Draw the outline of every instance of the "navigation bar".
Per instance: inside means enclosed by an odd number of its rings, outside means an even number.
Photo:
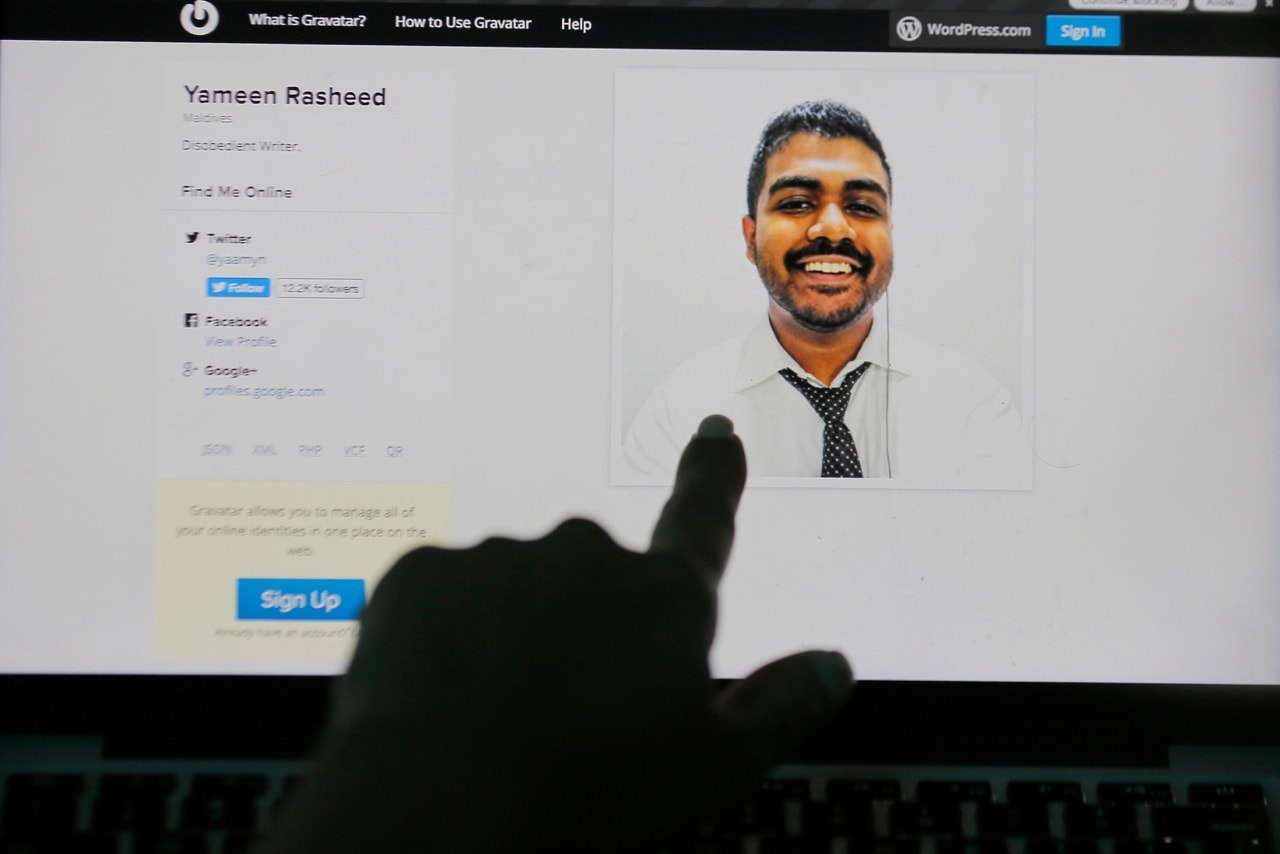
[[[1114,32],[1124,34],[1119,44],[1108,39],[1063,39],[1060,29],[1049,34],[1045,14],[1024,11],[988,12],[590,6],[483,6],[362,3],[266,3],[255,0],[126,0],[108,5],[92,0],[71,0],[34,4],[3,0],[5,38],[105,41],[526,47],[563,48],[835,51],[940,50],[1079,53],[1090,48],[1113,53],[1163,55],[1280,56],[1280,19],[1271,0],[1195,0],[1193,8],[1174,13],[1187,0],[1069,0],[1071,8],[1116,11]]]

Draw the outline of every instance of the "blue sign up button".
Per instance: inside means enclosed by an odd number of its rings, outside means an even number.
[[[217,298],[265,298],[271,295],[270,278],[208,277],[206,287],[206,296]]]
[[[357,619],[365,604],[365,581],[361,579],[287,579],[243,578],[237,580],[237,620],[341,620],[348,621]]]
[[[1046,46],[1082,47],[1119,47],[1121,43],[1121,16],[1069,15],[1048,15],[1046,22]]]

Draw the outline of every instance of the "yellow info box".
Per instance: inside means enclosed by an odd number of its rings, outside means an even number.
[[[169,480],[156,484],[154,654],[167,660],[346,661],[359,631],[356,619],[377,581],[398,557],[416,546],[445,543],[448,517],[448,487],[442,483],[213,481]]]

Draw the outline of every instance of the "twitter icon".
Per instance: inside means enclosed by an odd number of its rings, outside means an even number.
[[[185,234],[187,244],[191,244],[195,242],[199,236],[199,232],[198,231],[194,232],[190,232]]]

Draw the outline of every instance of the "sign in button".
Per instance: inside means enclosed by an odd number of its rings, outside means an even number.
[[[1119,47],[1121,43],[1121,16],[1061,15],[1048,15],[1046,22],[1046,46],[1082,47]]]
[[[365,604],[365,581],[361,579],[242,578],[237,580],[237,620],[357,620]]]
[[[206,287],[206,296],[216,298],[265,298],[271,296],[271,279],[264,278],[208,277]]]

